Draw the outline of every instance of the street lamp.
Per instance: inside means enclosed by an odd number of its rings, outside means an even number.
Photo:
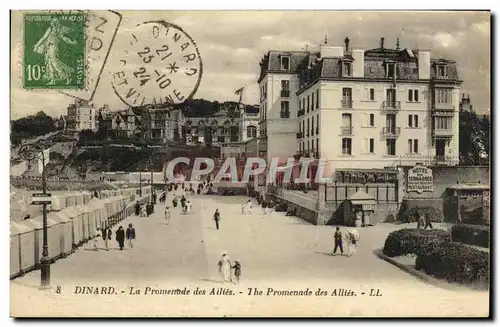
[[[51,141],[45,140],[34,144],[26,144],[21,147],[18,152],[19,157],[29,162],[41,160],[42,164],[41,176],[42,180],[42,196],[48,197],[47,190],[45,165],[46,160],[44,151],[51,146]],[[41,271],[41,288],[50,288],[50,261],[48,249],[48,238],[46,202],[42,202],[43,235],[43,246],[42,257],[40,261]]]

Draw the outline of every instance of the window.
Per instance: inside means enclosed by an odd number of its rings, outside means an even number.
[[[369,126],[373,127],[374,125],[374,114],[370,114],[369,117]]]
[[[342,154],[345,155],[351,155],[352,153],[352,139],[350,138],[343,138],[342,141]]]
[[[247,138],[255,138],[257,135],[257,128],[254,126],[248,126],[247,129]]]
[[[314,134],[314,116],[312,116],[311,119],[311,136],[315,135]]]
[[[411,102],[418,102],[418,90],[414,90],[410,89],[408,91],[408,101]]]
[[[310,97],[308,94],[307,99],[307,113],[309,113],[310,109]]]
[[[316,90],[316,108],[319,108],[319,90],[320,89]]]
[[[408,118],[408,125],[409,127],[413,127],[413,119],[412,115],[409,115]]]
[[[342,66],[342,72],[344,77],[350,77],[352,72],[351,71],[351,63],[349,62],[344,62]]]
[[[414,127],[417,128],[418,128],[419,125],[418,120],[418,115],[413,115],[414,121]]]
[[[417,128],[419,127],[418,115],[409,115],[408,118],[408,127],[412,127]]]
[[[444,65],[437,65],[436,68],[436,75],[439,77],[445,77],[446,75],[446,70]]]
[[[290,58],[287,56],[282,56],[281,59],[281,69],[284,70],[289,70],[290,68]]]
[[[388,139],[386,140],[387,150],[387,155],[396,155],[396,140],[394,139]]]
[[[451,94],[451,90],[443,89],[440,89],[436,90],[436,102],[442,104],[446,104],[451,102],[450,100]]]
[[[320,124],[319,119],[319,114],[317,114],[316,123],[317,121],[316,134],[320,135],[319,134],[319,128]]]
[[[280,117],[283,118],[290,118],[289,103],[289,101],[281,101],[281,108]]]
[[[374,153],[374,140],[375,139],[371,138],[369,140],[369,153],[372,154]]]
[[[310,128],[309,130],[310,126],[310,120],[308,117],[307,121],[307,125],[306,136],[308,137],[311,135],[309,134]]]
[[[319,138],[316,138],[316,150],[319,154]]]
[[[435,120],[435,127],[436,129],[449,130],[451,129],[451,125],[452,121],[451,118],[447,117],[436,117]]]
[[[393,63],[390,63],[386,64],[386,78],[395,78],[396,76],[395,68],[395,64]]]
[[[408,141],[409,151],[408,153],[418,153],[418,139],[409,139]]]
[[[315,110],[314,109],[314,101],[315,103],[314,99],[314,95],[316,94],[312,93],[311,96],[312,97],[311,100],[311,111]]]
[[[375,92],[374,88],[370,88],[369,91],[369,100],[374,101],[375,99]]]
[[[305,110],[305,97],[303,97],[302,100],[302,109]]]
[[[287,80],[282,80],[281,83],[281,90],[284,91],[289,91],[289,81]]]
[[[342,107],[345,108],[352,108],[352,89],[350,88],[343,88],[342,91]]]

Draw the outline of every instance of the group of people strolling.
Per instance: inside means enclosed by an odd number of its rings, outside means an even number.
[[[121,225],[115,232],[115,240],[117,241],[119,249],[123,251],[125,244],[125,238],[127,241],[129,248],[133,248],[133,244],[136,237],[135,227],[130,223],[125,231]],[[112,229],[109,227],[102,228],[104,229],[97,228],[93,241],[93,248],[95,251],[99,251],[99,239],[102,238],[104,242],[105,250],[109,251],[110,247],[110,242],[112,238]]]

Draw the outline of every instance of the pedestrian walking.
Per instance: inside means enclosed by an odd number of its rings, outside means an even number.
[[[147,217],[147,208],[145,204],[142,204],[141,207],[141,217]]]
[[[234,270],[234,277],[235,284],[238,284],[240,280],[241,272],[241,265],[239,261],[237,260],[233,261],[235,262],[234,266],[232,267]]]
[[[124,247],[125,231],[124,231],[122,226],[119,226],[118,230],[115,232],[116,236],[116,240],[118,243],[120,250],[123,250]]]
[[[112,238],[112,230],[108,227],[106,227],[103,231],[102,235],[105,245],[106,250],[109,251],[109,242]]]
[[[427,229],[428,226],[430,229],[434,229],[433,228],[431,221],[430,215],[427,213],[424,215],[425,219],[425,225],[424,229]]]
[[[141,207],[140,203],[137,201],[135,205],[135,215],[138,216],[140,215]]]
[[[135,229],[130,222],[126,231],[126,236],[128,243],[129,248],[133,248],[133,243],[136,237],[136,234]]]
[[[99,227],[98,227],[95,232],[95,235],[93,239],[93,250],[98,251],[98,241],[100,237],[102,237],[101,231]]]
[[[246,209],[246,205],[245,204],[241,204],[241,213],[244,214],[245,214]]]
[[[423,215],[419,215],[421,216],[417,216],[417,229],[424,228],[424,227],[426,224],[426,223],[425,219]]]
[[[190,214],[191,213],[191,209],[192,205],[190,201],[188,200],[186,204],[186,214]]]
[[[232,278],[231,273],[232,269],[231,261],[226,251],[222,251],[222,256],[218,263],[219,268],[219,272],[222,278],[223,282],[231,282]]]
[[[357,229],[353,228],[348,228],[345,232],[347,244],[347,255],[350,256],[354,255],[356,252],[357,245],[359,241],[359,233]]]
[[[342,234],[339,227],[336,227],[336,230],[334,235],[335,245],[333,252],[333,254],[336,254],[337,248],[340,248],[341,253],[343,254],[342,238]]]
[[[252,201],[249,199],[247,202],[247,210],[248,214],[251,214],[252,212]]]
[[[171,214],[168,206],[167,208],[166,206],[165,211],[165,218],[167,222],[167,224],[169,224],[171,216]]]
[[[216,225],[216,229],[219,230],[219,226],[220,216],[219,208],[218,210],[217,208],[214,214],[214,220]]]

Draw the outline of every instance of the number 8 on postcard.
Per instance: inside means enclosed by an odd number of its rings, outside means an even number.
[[[83,89],[85,85],[85,14],[27,13],[24,17],[24,46],[23,79],[24,88],[31,89]]]

